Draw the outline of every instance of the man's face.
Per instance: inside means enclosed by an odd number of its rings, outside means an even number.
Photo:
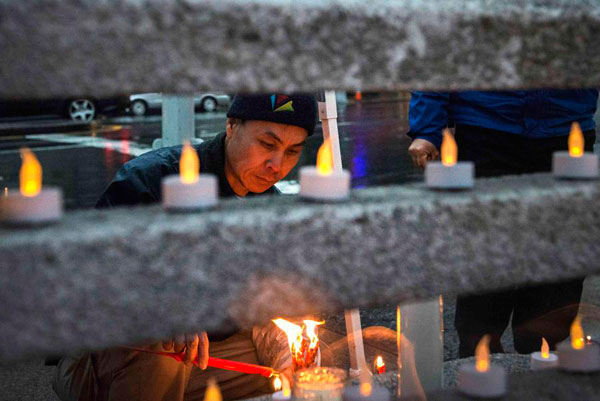
[[[307,136],[307,130],[296,126],[264,121],[249,120],[242,123],[227,123],[226,140],[226,161],[235,180],[248,191],[261,194],[287,175],[297,163]]]

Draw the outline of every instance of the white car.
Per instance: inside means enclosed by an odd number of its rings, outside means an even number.
[[[160,109],[162,106],[162,93],[145,93],[143,94],[134,94],[129,96],[130,104],[129,108],[134,116],[142,116],[148,113],[149,110],[154,109]],[[231,102],[231,98],[228,94],[212,93],[198,93],[194,95],[194,108],[201,111],[210,112],[215,111],[220,106],[228,106]]]

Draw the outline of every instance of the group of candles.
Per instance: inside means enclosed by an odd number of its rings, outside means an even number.
[[[443,132],[443,141],[441,147],[441,162],[428,162],[426,166],[425,175],[426,186],[435,189],[466,189],[474,187],[475,164],[468,161],[457,162],[458,148],[453,136],[447,128]],[[589,152],[584,152],[584,137],[578,123],[573,121],[568,139],[568,151],[558,151],[553,154],[552,165],[552,173],[554,177],[564,179],[593,179],[599,177],[599,167],[598,156]]]
[[[571,326],[570,335],[570,341],[566,341],[557,345],[557,354],[551,353],[547,342],[543,337],[541,351],[532,353],[530,357],[530,369],[535,370],[558,368],[566,372],[585,373],[600,371],[600,348],[597,344],[592,342],[590,337],[585,338],[579,317],[577,317]],[[479,343],[476,349],[476,359],[475,364],[467,364],[459,367],[458,384],[458,390],[467,395],[480,398],[494,398],[502,396],[507,393],[507,374],[503,367],[490,363],[489,350],[489,336],[485,335]]]

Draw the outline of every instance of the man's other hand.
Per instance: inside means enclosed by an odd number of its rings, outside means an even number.
[[[178,336],[172,339],[166,340],[163,341],[163,348],[167,351],[173,351],[177,353],[183,352],[185,349],[185,356],[184,361],[187,363],[198,359],[198,367],[203,370],[207,368],[209,353],[209,340],[206,332]]]
[[[410,146],[408,150],[411,155],[414,165],[424,169],[428,161],[434,160],[439,157],[439,152],[434,144],[424,139],[414,139]]]

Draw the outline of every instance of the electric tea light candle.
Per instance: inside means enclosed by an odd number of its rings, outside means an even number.
[[[281,390],[273,393],[272,397],[273,401],[289,401],[291,398],[291,388],[290,384],[287,379],[283,376],[276,376],[274,382],[274,386],[275,390]]]
[[[570,334],[570,342],[565,341],[557,346],[560,369],[572,372],[579,372],[583,373],[588,372],[600,371],[600,348],[598,344],[592,343],[586,344],[584,333],[579,316],[577,317],[571,325]]]
[[[178,212],[179,211],[191,211],[198,210],[216,205],[218,201],[218,186],[216,177],[212,174],[205,173],[200,175],[200,162],[196,151],[187,141],[183,146],[180,161],[180,174],[165,177],[162,182],[162,192],[163,206],[166,210]]]
[[[349,195],[350,185],[350,173],[344,169],[340,171],[334,171],[333,166],[333,156],[330,140],[325,140],[319,149],[317,156],[317,167],[305,166],[300,169],[300,196],[306,199],[322,201],[338,201],[347,199]]]
[[[593,179],[598,177],[599,173],[599,167],[598,156],[590,152],[584,152],[584,138],[579,124],[575,121],[572,125],[568,141],[568,152],[564,151],[553,152],[553,174],[556,178],[579,179]]]
[[[490,363],[489,346],[489,335],[485,335],[480,341],[476,348],[476,361],[475,365],[470,364],[461,366],[459,370],[458,381],[458,387],[459,391],[469,396],[484,398],[494,398],[503,396],[506,392],[506,372],[504,368]]]
[[[426,164],[425,175],[426,186],[433,189],[466,189],[474,187],[474,164],[471,162],[457,162],[458,149],[453,136],[448,129],[444,129],[443,134],[443,139],[441,147],[441,162],[437,162],[431,161]]]
[[[542,342],[541,351],[532,353],[530,357],[530,366],[531,370],[536,370],[549,369],[554,368],[558,366],[558,357],[554,353],[550,353],[549,346],[545,338],[542,338]]]
[[[0,222],[10,225],[35,225],[52,223],[58,221],[61,217],[63,213],[63,203],[62,192],[59,188],[51,187],[42,188],[42,169],[41,165],[32,151],[26,148],[21,150],[21,155],[23,160],[20,172],[20,191],[12,193],[6,189],[4,196],[0,197]]]
[[[386,388],[372,383],[372,374],[363,368],[360,375],[360,386],[350,386],[346,387],[343,393],[343,401],[390,401],[390,393]]]

